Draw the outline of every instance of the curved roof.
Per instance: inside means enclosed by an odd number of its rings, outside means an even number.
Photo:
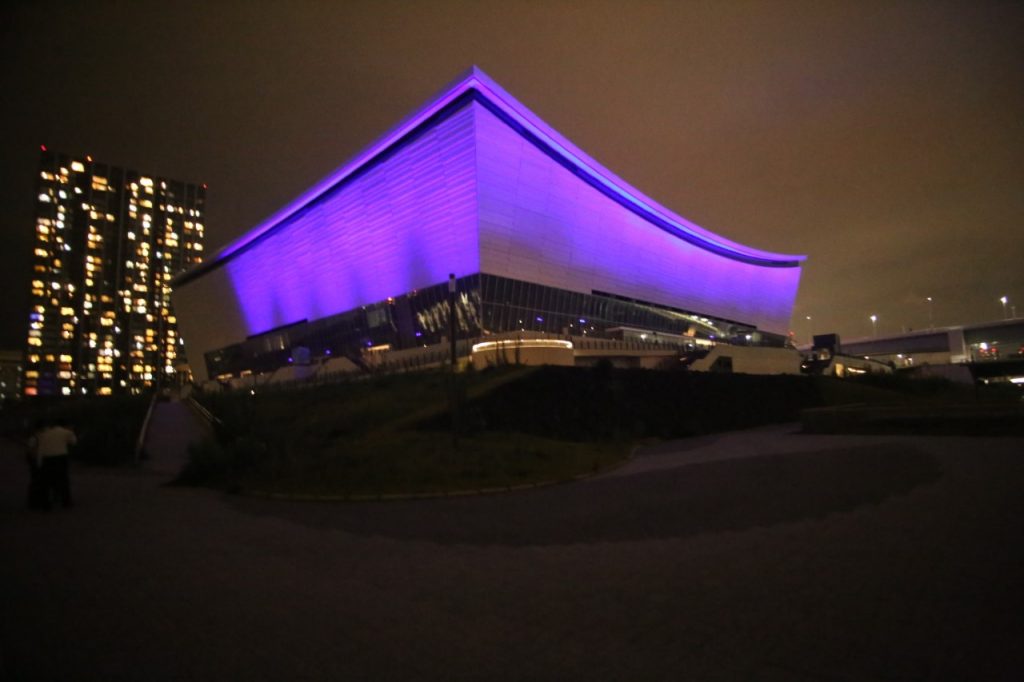
[[[222,265],[286,224],[288,219],[308,207],[329,191],[354,177],[415,134],[457,108],[470,98],[481,103],[524,136],[591,186],[655,224],[684,240],[725,257],[766,267],[797,267],[807,256],[772,253],[756,249],[728,240],[689,221],[656,202],[608,170],[549,126],[478,68],[474,66],[434,98],[383,136],[379,140],[241,237],[222,248],[204,263],[176,277],[172,285],[180,285]]]

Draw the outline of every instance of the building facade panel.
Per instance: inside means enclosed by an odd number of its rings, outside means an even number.
[[[800,267],[770,267],[727,258],[691,244],[651,223],[587,184],[481,106],[477,106],[481,269],[484,273],[531,281],[551,287],[584,293],[606,292],[744,323],[778,334],[786,334],[800,276]]]
[[[463,277],[479,271],[476,232],[476,177],[472,110],[466,106],[348,182],[332,189],[307,207],[282,221],[279,227],[227,261],[225,265],[176,288],[175,305],[198,320],[184,329],[189,346],[199,349],[200,354],[267,331],[306,320],[314,321],[445,282],[451,272]],[[200,361],[192,369],[202,372]]]

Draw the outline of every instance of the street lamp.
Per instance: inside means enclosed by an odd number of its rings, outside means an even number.
[[[808,323],[808,332],[812,345],[813,343],[813,331],[812,316],[808,315],[805,318]]]
[[[1003,311],[1003,320],[1007,319],[1006,309],[1008,301],[1008,297],[1004,295],[999,299],[1002,305]]]
[[[458,440],[459,400],[456,370],[457,352],[456,334],[457,330],[456,307],[456,293],[457,285],[455,273],[450,273],[448,284],[448,302],[450,321],[450,326],[451,382],[450,393],[451,427],[452,443],[453,449],[458,449]]]
[[[456,360],[456,335],[457,327],[456,312],[455,308],[456,304],[456,278],[454,273],[449,274],[448,289],[448,302],[450,322],[450,350],[452,371],[455,372]]]
[[[929,323],[929,329],[934,329],[933,306],[933,298],[930,296],[926,297],[926,302],[928,303]]]
[[[877,336],[877,321],[878,317],[873,313],[869,318],[872,323],[873,332],[873,336]]]

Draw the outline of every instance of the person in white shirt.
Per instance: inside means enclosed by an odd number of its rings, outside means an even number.
[[[69,475],[69,448],[77,444],[75,433],[69,428],[65,420],[59,419],[53,423],[44,427],[34,435],[32,440],[40,479],[41,507],[49,510],[52,497],[56,497],[63,507],[68,508],[72,506]]]

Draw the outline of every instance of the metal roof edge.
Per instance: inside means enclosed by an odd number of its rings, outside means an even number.
[[[606,193],[615,194],[671,226],[689,241],[726,257],[768,265],[796,267],[806,259],[806,255],[782,254],[758,250],[726,239],[689,221],[651,199],[607,169],[547,124],[505,90],[478,67],[473,65],[421,107],[405,118],[354,157],[248,231],[212,254],[210,259],[176,276],[171,282],[172,288],[185,284],[222,265],[342,181],[355,173],[399,142],[425,121],[468,91],[474,90],[526,129],[549,145],[594,182],[603,186]]]

